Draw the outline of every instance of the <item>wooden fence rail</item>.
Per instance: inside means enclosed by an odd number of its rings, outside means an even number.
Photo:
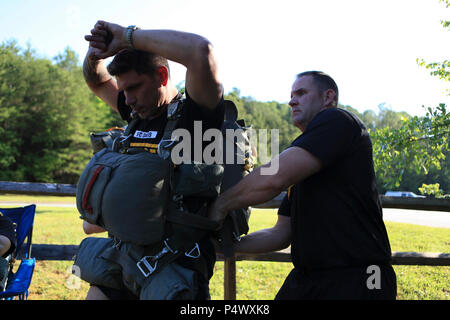
[[[217,254],[217,261],[224,261],[224,300],[236,300],[236,261],[260,261],[283,262],[291,262],[290,249],[286,250],[260,254],[238,254],[234,257],[225,259],[222,254]],[[450,266],[450,253],[436,253],[424,252],[420,253],[414,252],[392,252],[392,263],[395,265],[411,265],[434,266]],[[72,261],[77,252],[79,245],[62,245],[40,244],[34,244],[32,250],[32,256],[39,260]],[[19,259],[23,258],[24,253],[20,252],[18,256]]]
[[[450,266],[450,253],[433,253],[427,252],[423,253],[411,252],[393,252],[392,256],[394,265],[416,265],[439,266]],[[33,244],[32,249],[32,256],[38,260],[55,261],[69,261],[73,259],[78,250],[78,245],[41,244]],[[291,262],[290,250],[286,249],[281,251],[257,254],[237,254],[234,258],[235,261],[262,261],[285,262]],[[218,253],[217,258],[218,261],[223,261],[225,260],[222,254]],[[25,252],[19,252],[18,259],[23,259]]]
[[[393,264],[398,265],[440,266],[450,266],[450,253],[422,252],[393,252],[392,255]],[[32,256],[37,260],[56,261],[72,261],[78,250],[78,245],[68,244],[33,244]],[[234,258],[235,261],[262,261],[285,262],[291,262],[291,254],[289,249],[268,253],[248,254],[237,254]],[[222,254],[218,253],[217,258],[218,261],[223,261],[225,260]],[[25,252],[19,252],[18,259],[23,259]]]
[[[258,261],[291,262],[291,258],[289,249],[281,251],[261,254],[237,254],[236,257],[224,259],[223,255],[217,254],[217,261],[225,261],[224,274],[224,296],[225,300],[236,300],[236,261]],[[5,193],[47,195],[72,196],[76,195],[76,186],[67,184],[12,182],[0,181],[0,192]],[[394,208],[420,210],[450,212],[450,199],[410,198],[380,196],[383,208]],[[392,252],[392,260],[394,265],[416,265],[439,266],[450,266],[450,253],[408,252]],[[78,245],[33,244],[32,256],[39,260],[64,260],[68,261],[72,260],[78,249]],[[253,207],[256,208],[278,208],[284,196],[283,192],[271,201]],[[18,259],[23,258],[23,253],[19,253]]]
[[[0,181],[0,192],[4,193],[25,194],[48,195],[71,196],[76,196],[76,185],[68,184],[41,183],[19,182]],[[450,198],[443,199],[427,198],[388,197],[381,194],[380,198],[383,208],[394,208],[420,210],[433,211],[443,211],[450,212]],[[256,208],[278,208],[286,192],[282,192],[272,200],[262,204],[254,206]]]
[[[44,183],[18,182],[0,181],[0,192],[6,193],[21,194],[49,195],[66,196],[76,196],[76,185],[68,184]]]

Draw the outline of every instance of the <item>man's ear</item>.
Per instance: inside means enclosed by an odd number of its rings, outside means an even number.
[[[328,106],[336,107],[337,105],[336,100],[335,102],[336,93],[333,89],[329,89],[324,92],[325,105]]]
[[[161,66],[157,69],[157,73],[159,77],[161,85],[164,86],[166,86],[169,79],[169,73],[167,67],[163,66]]]

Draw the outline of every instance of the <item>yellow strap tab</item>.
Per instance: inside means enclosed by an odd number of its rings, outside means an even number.
[[[145,143],[141,143],[133,142],[134,143],[130,143],[130,147],[140,147],[155,148],[157,149],[158,148],[158,144]]]

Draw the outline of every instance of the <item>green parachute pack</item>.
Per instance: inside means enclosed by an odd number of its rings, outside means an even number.
[[[101,226],[108,231],[110,239],[86,238],[80,245],[80,250],[74,263],[80,268],[81,278],[93,284],[97,282],[96,267],[91,265],[93,261],[93,248],[98,248],[98,254],[104,260],[113,261],[121,266],[121,270],[133,279],[127,287],[132,288],[134,292],[144,291],[145,283],[182,255],[195,259],[200,257],[199,240],[210,234],[218,239],[225,257],[234,256],[233,244],[248,232],[248,221],[250,214],[250,207],[231,211],[218,231],[219,225],[208,218],[208,207],[217,196],[241,180],[252,168],[252,148],[250,144],[249,129],[242,120],[237,120],[237,110],[233,102],[225,100],[225,111],[224,120],[221,130],[223,138],[223,163],[190,163],[174,164],[170,158],[171,151],[178,141],[171,136],[177,127],[183,105],[183,99],[170,104],[167,111],[168,121],[157,153],[152,153],[140,148],[130,148],[127,138],[133,133],[135,124],[139,121],[137,117],[131,121],[125,129],[117,128],[101,133],[91,134],[91,141],[95,154],[82,173],[77,186],[77,206],[81,218],[92,224]],[[117,286],[107,279],[105,283],[97,283],[102,285]],[[232,162],[224,161],[233,158]],[[229,152],[234,152],[230,158]]]

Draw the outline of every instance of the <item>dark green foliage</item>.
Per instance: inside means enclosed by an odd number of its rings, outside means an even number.
[[[109,107],[93,95],[85,84],[76,54],[68,48],[52,61],[39,57],[29,48],[25,50],[19,48],[15,41],[0,45],[0,180],[76,183],[79,174],[92,153],[90,147],[88,135],[91,130],[102,130],[115,122]]]
[[[290,144],[301,132],[293,126],[291,119],[291,108],[286,104],[281,104],[275,101],[269,102],[263,102],[257,101],[250,97],[241,97],[238,88],[233,88],[233,90],[226,95],[225,98],[233,101],[237,107],[240,119],[245,119],[246,125],[250,125],[255,129],[279,129],[279,138],[280,152],[287,148]],[[271,139],[270,132],[268,132],[268,143],[270,146]]]
[[[374,149],[374,160],[379,186],[383,193],[386,189],[395,190],[409,190],[416,193],[423,183],[440,183],[443,189],[448,191],[449,175],[449,162],[448,158],[449,152],[450,116],[444,103],[435,108],[428,108],[425,117],[403,117],[392,126],[379,127],[371,132]]]

